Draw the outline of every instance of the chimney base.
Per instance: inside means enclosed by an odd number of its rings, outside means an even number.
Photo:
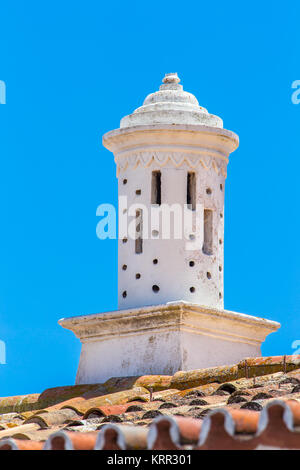
[[[58,321],[61,326],[72,331],[81,341],[82,347],[76,380],[76,384],[101,383],[112,377],[151,375],[171,375],[180,370],[190,370],[237,363],[244,358],[261,356],[261,345],[268,334],[277,330],[281,326],[277,322],[224,310],[220,310],[185,302],[173,302],[162,305],[139,308],[68,318]]]

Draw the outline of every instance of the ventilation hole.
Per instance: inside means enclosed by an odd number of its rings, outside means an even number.
[[[206,194],[211,195],[212,193],[212,192],[211,188],[207,188],[206,190]]]
[[[156,264],[154,265],[158,264],[158,259],[153,259],[153,264]]]
[[[151,204],[155,204],[160,205],[161,203],[161,172],[159,171],[153,171],[152,173],[151,192]]]
[[[156,230],[152,230],[152,236],[154,237],[158,237],[159,233],[160,232]]]
[[[190,287],[190,292],[193,293],[195,292],[195,287]]]
[[[219,266],[219,271],[222,272],[222,266]]]
[[[190,261],[189,264],[190,267],[192,267],[196,264],[195,263],[194,261]]]
[[[157,293],[160,289],[159,290],[159,286],[155,285],[153,285],[152,288],[153,292]]]
[[[210,279],[211,279],[211,273],[209,272],[205,273],[207,274],[207,278]]]
[[[123,238],[122,242],[125,243],[127,243],[128,239],[127,238]]]
[[[188,172],[187,177],[187,204],[190,209],[195,210],[196,208],[196,174],[193,172]]]
[[[141,195],[141,190],[139,189],[137,190],[136,191],[136,195]]]
[[[220,218],[223,218],[223,213],[220,213]]]
[[[213,251],[213,211],[209,209],[204,209],[204,237],[202,250],[204,254],[211,255],[212,255]]]
[[[143,210],[141,209],[136,211],[136,230],[135,249],[135,253],[138,254],[142,253],[143,251],[143,240],[142,236],[143,228]]]
[[[223,186],[224,185],[220,184],[220,190],[223,191]]]
[[[124,299],[125,298],[127,297],[127,291],[123,291],[122,295]]]
[[[127,179],[123,179],[123,184],[126,185],[127,183]]]
[[[135,279],[140,279],[141,278],[141,274],[139,273],[137,273],[135,277],[137,278]]]
[[[190,240],[195,240],[195,235],[194,234],[190,234],[189,237]]]
[[[127,265],[125,263],[122,267],[123,270],[125,271],[127,269]]]

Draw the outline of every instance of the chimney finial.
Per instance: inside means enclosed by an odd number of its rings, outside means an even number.
[[[177,73],[167,73],[163,79],[163,83],[167,83],[177,84],[181,81],[180,80],[178,76]]]

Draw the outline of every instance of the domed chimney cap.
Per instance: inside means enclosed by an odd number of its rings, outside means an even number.
[[[184,91],[177,73],[167,73],[163,79],[163,83],[157,92],[149,94],[144,101],[143,106],[139,107],[131,114],[125,117],[121,120],[120,127],[123,128],[142,125],[176,124],[191,125],[198,125],[222,128],[223,124],[222,119],[209,113],[206,109],[200,106],[196,97],[192,94]]]

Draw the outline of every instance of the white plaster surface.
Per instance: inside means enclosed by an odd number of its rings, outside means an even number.
[[[113,152],[117,166],[119,196],[127,196],[128,206],[139,204],[147,207],[149,214],[151,209],[151,190],[152,172],[159,170],[161,174],[161,203],[170,205],[178,203],[183,208],[187,201],[187,173],[193,171],[196,176],[196,202],[199,206],[197,213],[202,220],[201,224],[194,233],[198,239],[202,239],[203,232],[203,209],[213,210],[213,247],[212,254],[204,254],[201,243],[192,250],[187,250],[187,238],[175,239],[163,239],[162,224],[158,228],[158,238],[143,239],[143,253],[135,254],[135,240],[129,237],[125,244],[121,238],[118,243],[118,308],[129,308],[181,300],[223,309],[224,304],[223,281],[224,264],[223,251],[224,227],[224,203],[225,183],[229,154],[238,147],[238,138],[235,134],[222,128],[222,120],[208,113],[204,108],[200,107],[196,98],[189,93],[183,91],[176,74],[167,74],[159,91],[148,96],[143,106],[130,115],[122,119],[120,128],[103,135],[103,145]],[[152,290],[153,285],[160,287],[158,293]],[[189,264],[190,260],[194,262],[193,268]],[[157,264],[153,264],[153,259],[158,259]],[[140,190],[140,195],[136,195],[136,190]]]
[[[123,128],[139,125],[158,124],[189,124],[204,125],[221,128],[223,125],[222,119],[209,113],[206,109],[200,106],[195,96],[190,93],[183,91],[183,87],[179,84],[180,80],[176,73],[169,73],[164,76],[163,83],[158,91],[147,96],[142,106],[137,109],[131,114],[125,117],[121,120],[120,127]]]
[[[64,319],[60,320],[61,326],[71,330],[82,341],[82,349],[76,381],[77,384],[102,382],[111,377],[134,376],[146,374],[173,374],[179,370],[188,370],[220,365],[235,364],[246,357],[260,356],[260,347],[266,336],[280,327],[278,323],[259,318],[228,311],[212,309],[206,307],[184,302],[175,302],[169,304]]]

